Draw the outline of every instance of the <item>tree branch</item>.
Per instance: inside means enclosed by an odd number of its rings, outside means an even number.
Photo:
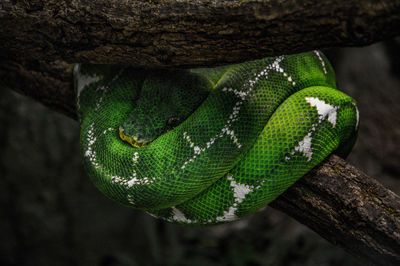
[[[50,63],[41,61],[19,62],[11,60],[5,60],[0,65],[0,86],[4,88],[9,88],[30,97],[43,104],[51,109],[64,114],[70,118],[77,119],[76,113],[75,100],[73,85],[73,76],[72,71],[74,66],[63,61],[58,61]]]
[[[375,180],[336,156],[331,156],[324,162],[301,179],[270,205],[284,212],[308,226],[332,243],[341,246],[349,252],[370,264],[385,265],[399,265],[400,261],[400,198]],[[20,64],[9,62],[0,65],[0,86],[15,89],[72,118],[76,118],[72,78],[72,66],[62,61],[51,64],[32,63]]]
[[[306,175],[273,202],[269,205],[289,215],[315,231],[330,242],[343,248],[350,253],[369,264],[378,265],[399,265],[400,261],[400,197],[391,191],[382,186],[378,181],[364,173],[337,156],[331,155],[321,164]]]
[[[400,0],[324,0],[290,0],[286,1],[274,0],[185,0],[133,1],[109,0],[87,1],[80,0],[72,1],[46,1],[42,0],[28,1],[16,1],[2,0],[0,4],[0,58],[31,61],[38,60],[53,62],[57,60],[64,60],[68,62],[115,63],[133,64],[139,67],[158,67],[173,66],[177,67],[210,66],[241,62],[274,55],[278,55],[334,46],[351,46],[366,45],[400,34]]]

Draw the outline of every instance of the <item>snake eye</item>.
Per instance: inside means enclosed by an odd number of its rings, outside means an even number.
[[[168,119],[167,123],[168,127],[173,128],[179,125],[179,118],[173,117],[172,117]]]

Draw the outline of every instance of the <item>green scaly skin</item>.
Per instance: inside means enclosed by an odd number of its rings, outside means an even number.
[[[355,141],[358,124],[358,111],[354,100],[336,89],[334,70],[320,51],[314,51],[296,55],[273,57],[230,66],[206,69],[150,71],[128,67],[101,65],[77,65],[74,70],[78,112],[81,124],[81,146],[85,167],[94,184],[108,197],[124,205],[143,210],[161,219],[179,224],[211,225],[236,220],[252,213],[272,201],[291,185],[333,152],[345,157]]]

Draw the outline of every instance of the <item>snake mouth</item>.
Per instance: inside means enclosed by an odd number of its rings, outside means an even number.
[[[128,143],[135,148],[140,148],[145,146],[149,143],[148,142],[142,141],[138,141],[138,137],[130,137],[124,134],[124,130],[122,126],[120,126],[119,129],[119,133],[120,139]]]

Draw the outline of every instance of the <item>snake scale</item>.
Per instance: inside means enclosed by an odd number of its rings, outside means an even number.
[[[356,104],[352,98],[337,90],[334,71],[326,58],[319,50],[295,55],[287,55],[262,59],[229,66],[183,70],[148,70],[125,66],[77,64],[74,70],[77,111],[81,126],[81,148],[87,173],[97,188],[110,198],[124,205],[143,210],[154,216],[173,223],[199,225],[210,225],[237,220],[254,212],[273,200],[330,154],[335,153],[344,157],[350,152],[357,135],[359,116]]]

